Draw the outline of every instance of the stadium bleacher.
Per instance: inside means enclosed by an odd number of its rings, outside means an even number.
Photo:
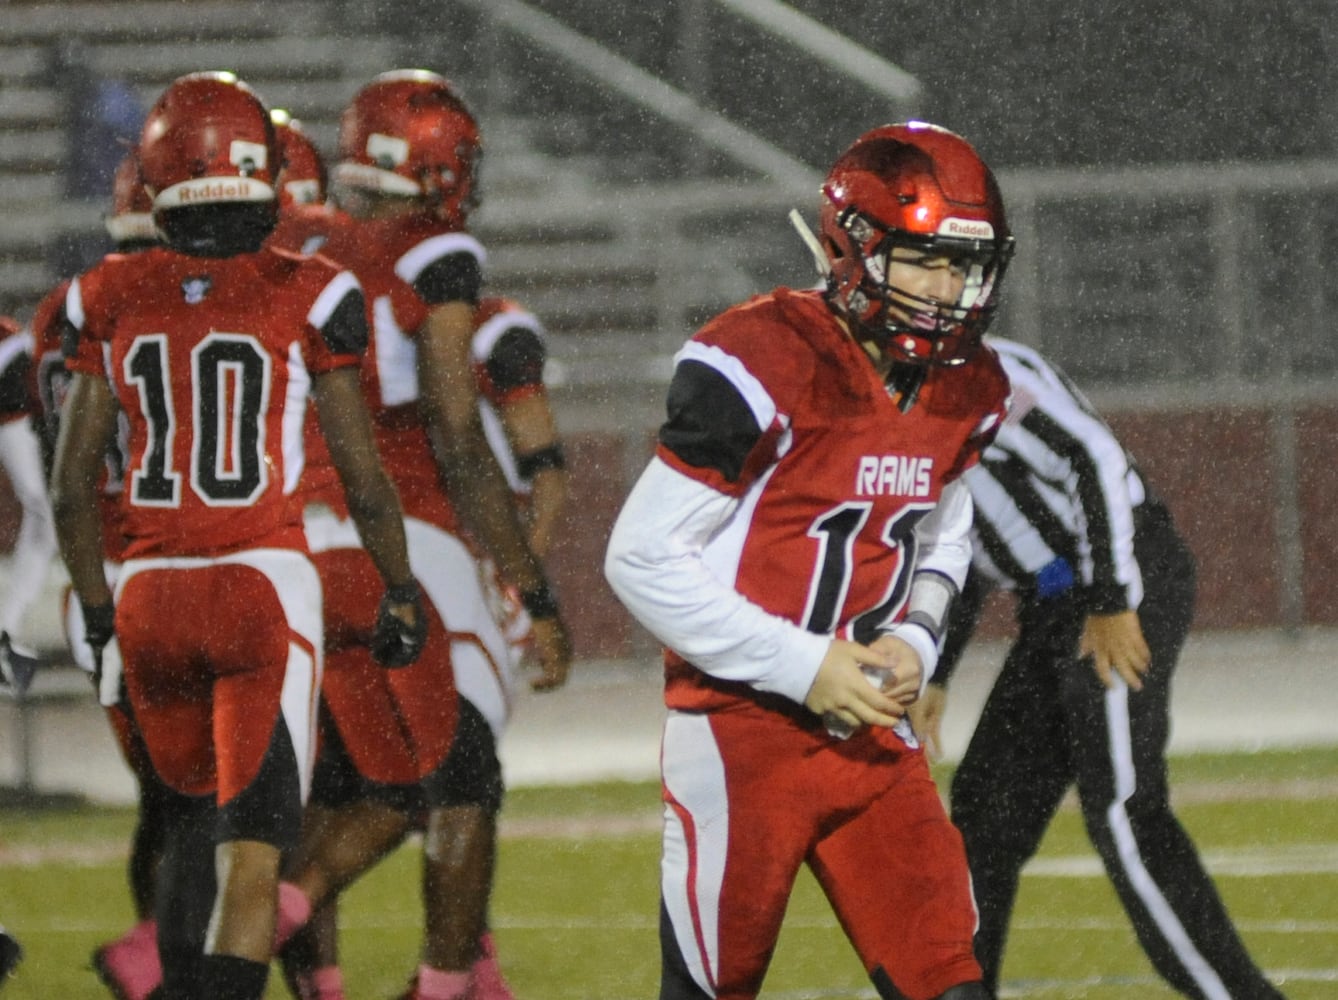
[[[528,304],[550,327],[560,419],[576,456],[584,534],[555,553],[558,577],[571,592],[591,596],[575,631],[581,651],[610,656],[636,642],[598,575],[599,537],[642,461],[661,410],[671,354],[705,316],[753,292],[813,280],[812,263],[784,219],[791,205],[813,216],[817,189],[722,161],[720,149],[612,86],[636,69],[617,63],[603,78],[544,44],[489,20],[483,0],[429,4],[437,26],[415,38],[370,4],[228,0],[145,0],[61,3],[12,0],[0,8],[0,311],[23,315],[58,277],[50,262],[51,241],[67,231],[100,233],[101,204],[62,201],[63,136],[59,94],[43,74],[50,45],[77,37],[97,71],[130,80],[146,104],[172,75],[202,68],[235,68],[272,102],[289,108],[330,152],[339,108],[372,74],[396,65],[425,63],[455,78],[480,116],[487,151],[482,168],[484,203],[473,224],[488,249],[491,288]],[[1201,617],[1211,627],[1330,624],[1338,620],[1338,587],[1317,555],[1337,529],[1329,498],[1338,481],[1326,456],[1334,420],[1338,341],[1327,333],[1338,293],[1323,277],[1338,219],[1338,165],[1316,160],[1273,164],[1182,164],[1116,169],[999,171],[1019,245],[996,332],[1043,347],[1115,418],[1186,524],[1201,558]],[[640,37],[630,26],[671,15],[625,4],[596,39],[655,70],[673,67],[672,38]],[[1186,461],[1186,441],[1277,479],[1227,497]],[[566,0],[542,8],[584,15],[571,25],[593,31],[597,6]],[[808,64],[783,52],[801,86],[816,86]],[[836,114],[833,104],[814,98],[819,115]],[[1263,525],[1242,539],[1235,524]]]

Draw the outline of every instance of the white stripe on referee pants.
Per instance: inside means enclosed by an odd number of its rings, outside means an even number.
[[[1231,1000],[1229,993],[1217,974],[1193,944],[1179,919],[1145,866],[1125,805],[1135,792],[1137,779],[1132,754],[1132,741],[1128,707],[1128,686],[1122,679],[1115,678],[1115,686],[1104,694],[1109,741],[1108,747],[1115,777],[1115,798],[1107,810],[1107,818],[1115,841],[1120,862],[1130,882],[1166,941],[1208,1000]]]

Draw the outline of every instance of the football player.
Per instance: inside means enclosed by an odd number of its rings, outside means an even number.
[[[264,993],[275,930],[280,851],[295,844],[310,778],[315,700],[322,668],[321,592],[293,495],[302,469],[301,429],[308,393],[314,395],[353,518],[385,586],[372,632],[378,657],[386,666],[408,666],[422,650],[426,619],[409,565],[399,500],[378,458],[356,371],[368,338],[362,294],[356,278],[325,260],[263,248],[276,220],[278,149],[268,109],[250,87],[228,73],[197,73],[176,79],[146,117],[139,148],[142,174],[165,245],[130,256],[109,256],[72,282],[65,301],[66,367],[73,374],[62,410],[51,490],[60,547],[83,611],[86,639],[97,655],[117,637],[130,707],[158,776],[178,792],[214,800],[218,886],[204,954],[196,969],[163,968],[165,995],[254,1000]],[[125,415],[128,456],[119,506],[126,546],[114,591],[106,579],[97,481],[120,414]]]
[[[158,878],[169,840],[175,841],[174,861],[166,867],[179,870],[192,859],[197,869],[189,876],[177,875],[178,886],[198,886],[198,898],[189,906],[176,905],[178,917],[162,944],[191,954],[199,950],[213,896],[211,856],[198,843],[202,831],[208,830],[209,801],[175,792],[155,773],[141,735],[118,685],[99,692],[120,751],[137,782],[137,816],[128,865],[128,879],[137,922],[126,933],[94,950],[92,966],[118,1000],[145,1000],[162,977],[155,912]],[[64,307],[70,281],[63,281],[37,305],[30,326],[34,341],[33,394],[38,402],[44,450],[53,454],[59,427],[59,417],[70,379],[63,357]],[[116,254],[131,254],[160,244],[152,213],[152,203],[141,179],[137,151],[132,148],[122,159],[114,178],[111,210],[104,223]],[[101,504],[107,580],[114,586],[125,541],[119,528],[120,477],[125,463],[119,438],[109,450],[101,479]],[[85,641],[81,604],[65,594],[63,620],[66,639],[76,665],[94,675],[95,655]],[[119,648],[114,639],[101,652],[108,680],[119,679]]]
[[[56,543],[39,440],[34,429],[35,406],[31,391],[33,340],[31,333],[10,317],[0,316],[0,461],[21,510],[21,521],[9,562],[9,576],[0,606],[0,681],[18,696],[24,693],[41,661],[36,652],[20,643],[21,626],[36,599],[40,596],[55,558]]]
[[[797,871],[804,863],[813,871],[880,996],[889,1000],[986,998],[972,944],[975,915],[961,838],[949,821],[905,713],[934,671],[944,616],[969,566],[970,495],[961,480],[1001,420],[1009,388],[998,359],[980,344],[1013,246],[995,178],[970,145],[949,130],[911,122],[868,131],[836,160],[821,189],[821,242],[803,228],[826,279],[821,290],[778,289],[730,309],[705,324],[678,354],[655,456],[628,497],[611,533],[604,570],[620,599],[665,644],[666,720],[661,748],[664,818],[661,876],[662,1000],[755,997],[762,985]]]
[[[1020,877],[1066,794],[1075,789],[1086,829],[1150,964],[1182,996],[1243,1000],[1283,1000],[1251,957],[1196,849],[1172,807],[1166,755],[1176,664],[1194,615],[1195,560],[1170,511],[1120,440],[1063,371],[1029,346],[990,336],[987,341],[1000,357],[1014,389],[1014,405],[980,463],[965,476],[975,504],[973,567],[951,616],[939,670],[911,717],[928,745],[937,743],[948,682],[977,624],[986,596],[995,586],[1015,592],[1016,633],[951,781],[951,817],[964,838],[980,915],[975,949],[991,989],[998,983]]]
[[[475,199],[475,165],[481,149],[476,122],[451,84],[426,71],[395,71],[378,77],[358,93],[342,117],[335,187],[343,212],[317,221],[310,212],[294,213],[275,236],[289,246],[314,248],[357,274],[371,301],[375,336],[363,366],[363,384],[377,421],[379,446],[405,504],[415,570],[427,593],[432,620],[426,652],[417,667],[384,678],[370,666],[356,626],[366,616],[351,589],[365,558],[343,516],[341,499],[312,465],[305,480],[308,536],[333,598],[327,607],[324,739],[306,837],[283,890],[284,936],[319,912],[314,924],[284,947],[284,968],[300,994],[330,998],[343,994],[332,945],[332,901],[341,889],[394,845],[425,814],[423,955],[409,994],[420,998],[511,995],[482,992],[485,983],[502,984],[485,926],[502,789],[496,742],[510,709],[513,663],[482,576],[474,540],[495,562],[532,618],[541,674],[533,685],[542,690],[563,683],[570,663],[569,642],[543,571],[514,508],[506,479],[483,433],[471,357],[484,254],[465,226]],[[399,720],[399,729],[386,733],[385,720]]]
[[[281,217],[302,211],[306,205],[318,213],[327,210],[328,176],[323,157],[299,120],[295,118],[286,109],[276,108],[271,110],[271,120],[274,126],[281,157],[278,197]]]
[[[472,350],[484,430],[511,486],[528,529],[531,548],[540,559],[548,554],[566,501],[568,480],[563,449],[544,381],[547,335],[537,317],[510,300],[485,296],[476,311]],[[285,950],[285,967],[296,995],[314,1000],[339,1000],[343,995],[337,952],[337,900],[332,899],[316,910],[303,933],[302,946]],[[530,643],[529,619],[514,588],[500,579],[491,560],[483,558],[483,575],[493,599],[493,609],[518,664]],[[471,972],[470,997],[476,1000],[507,1000],[513,996],[500,968],[496,945],[485,924]],[[497,808],[485,802],[462,802],[453,808],[456,825],[491,840],[496,834]],[[312,240],[311,212],[295,207],[292,226],[281,226],[278,235],[298,241]],[[506,723],[505,713],[495,711],[487,718],[494,744],[500,739]],[[485,862],[486,883],[472,883],[485,904],[491,893],[491,857]]]
[[[13,974],[22,961],[23,957],[23,950],[17,939],[2,926],[0,926],[0,987]]]

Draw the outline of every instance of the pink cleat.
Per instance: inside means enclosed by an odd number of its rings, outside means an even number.
[[[485,933],[480,940],[482,953],[472,967],[472,981],[468,996],[469,1000],[517,1000],[502,974],[493,938],[490,933]]]
[[[421,964],[407,990],[396,1000],[469,1000],[474,995],[470,991],[470,972],[448,972],[436,969]]]
[[[346,1000],[343,990],[342,970],[337,966],[328,966],[297,976],[298,989],[297,996],[299,1000]]]
[[[274,950],[277,954],[298,931],[311,919],[312,905],[304,892],[294,884],[287,882],[280,882],[278,889],[278,898],[275,931]]]
[[[162,980],[162,969],[156,942],[156,923],[150,919],[137,924],[120,938],[97,948],[92,957],[92,966],[102,982],[118,1000],[146,1000]]]

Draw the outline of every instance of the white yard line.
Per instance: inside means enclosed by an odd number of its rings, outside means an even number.
[[[1206,868],[1215,876],[1254,877],[1302,874],[1338,874],[1338,843],[1317,843],[1269,846],[1254,845],[1246,847],[1203,851],[1201,857]],[[1087,855],[1047,856],[1034,858],[1024,869],[1024,875],[1043,877],[1089,878],[1104,875],[1104,870],[1099,857],[1094,853]]]

